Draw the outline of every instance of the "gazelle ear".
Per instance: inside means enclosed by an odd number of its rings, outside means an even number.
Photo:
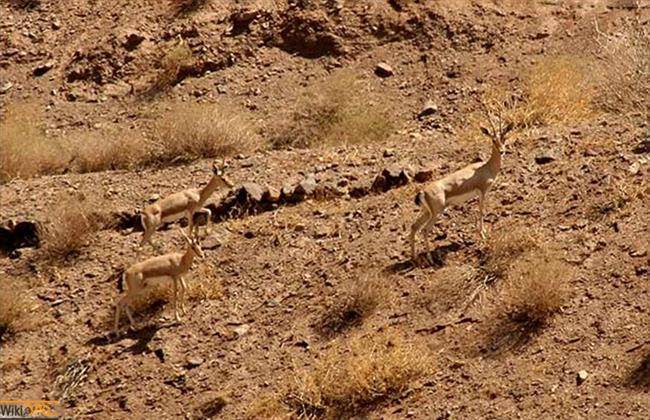
[[[514,127],[514,123],[515,122],[511,121],[506,125],[506,127],[502,129],[501,134],[502,137],[505,137]]]
[[[178,229],[181,234],[186,241],[187,242],[191,244],[192,242],[192,241],[183,230],[179,228],[180,229]]]
[[[489,129],[481,125],[480,130],[484,135],[488,137],[492,137],[492,135],[489,130]]]

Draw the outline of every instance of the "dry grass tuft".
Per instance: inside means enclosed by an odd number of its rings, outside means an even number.
[[[47,139],[43,130],[39,125],[41,114],[36,103],[20,103],[8,107],[5,116],[0,122],[0,177],[0,181],[5,181],[9,179],[20,177],[30,177],[44,173],[53,173],[61,171],[66,165],[67,161],[60,144],[53,140]]]
[[[486,251],[481,261],[484,272],[495,279],[499,279],[504,278],[509,269],[521,256],[534,250],[539,247],[537,236],[534,232],[521,227],[508,227],[492,233],[489,237],[487,243]]]
[[[432,359],[425,349],[407,342],[402,338],[392,334],[383,334],[379,336],[357,338],[348,346],[335,347],[323,354],[310,371],[294,375],[287,385],[287,390],[277,397],[264,399],[254,407],[248,415],[252,418],[282,418],[289,411],[300,418],[346,418],[366,412],[382,401],[398,398],[412,386],[413,382],[433,372]]]
[[[271,143],[274,148],[295,147],[305,148],[338,144],[359,144],[382,141],[390,135],[395,126],[385,100],[374,100],[369,92],[364,88],[363,81],[351,71],[340,71],[313,85],[298,95],[295,106],[287,117],[282,119],[280,124],[272,135]]]
[[[489,355],[497,356],[509,351],[516,350],[526,345],[541,331],[546,327],[550,318],[561,309],[566,302],[569,295],[569,281],[573,273],[571,267],[562,260],[556,251],[546,244],[542,244],[533,252],[520,256],[508,270],[506,280],[500,283],[499,298],[494,309],[493,321],[489,323],[486,333],[486,349]]]
[[[30,297],[26,290],[25,286],[17,280],[5,277],[0,279],[0,341],[4,337],[22,331],[29,329],[34,325],[33,315],[37,309],[37,305]]]
[[[376,278],[372,278],[368,277],[345,283],[341,288],[341,292],[336,296],[335,300],[324,313],[318,327],[319,331],[326,336],[330,336],[344,331],[360,324],[373,313],[375,312],[380,305],[388,303],[390,299],[389,293],[385,286]]]
[[[172,14],[177,15],[182,15],[191,13],[196,11],[208,4],[210,0],[170,0],[169,3]]]
[[[192,51],[185,41],[180,38],[176,38],[168,43],[168,48],[163,54],[159,62],[159,68],[150,86],[143,92],[143,97],[151,99],[162,93],[167,91],[182,79],[184,74],[195,66],[196,60]]]
[[[618,32],[611,34],[606,34],[599,31],[597,41],[600,47],[599,52],[600,60],[595,67],[599,89],[596,100],[597,104],[607,111],[615,113],[626,114],[640,112],[646,121],[650,118],[650,30],[636,17],[626,20]]]
[[[98,200],[79,195],[80,196],[61,199],[52,209],[49,223],[42,228],[40,236],[43,244],[42,251],[46,259],[57,260],[63,260],[79,252],[88,242],[93,234],[100,230],[106,222],[101,218],[96,209],[101,208]]]
[[[589,63],[582,59],[569,56],[553,56],[543,58],[527,72],[524,78],[524,100],[516,112],[514,117],[519,126],[524,126],[577,123],[588,119],[594,115],[594,108],[593,104],[595,92]]]
[[[503,302],[508,311],[512,320],[521,323],[531,325],[543,325],[551,315],[557,312],[566,301],[568,294],[567,284],[572,274],[571,267],[548,250],[544,252],[539,252],[517,261],[510,271],[502,293]]]
[[[181,104],[173,107],[161,117],[155,129],[155,138],[159,139],[156,154],[156,159],[162,162],[173,162],[204,157],[211,158],[237,153],[250,151],[260,146],[262,142],[255,128],[253,121],[246,112],[228,104]]]
[[[15,178],[26,178],[39,175],[60,173],[68,171],[84,173],[103,170],[131,168],[137,164],[147,164],[152,159],[149,147],[139,136],[134,136],[126,132],[108,132],[72,133],[64,137],[56,138],[48,138],[39,126],[41,115],[36,104],[24,103],[9,107],[5,117],[0,123],[0,160],[0,182]]]
[[[94,172],[106,170],[127,169],[134,167],[151,159],[151,154],[148,146],[145,141],[137,136],[132,136],[126,133],[91,132],[86,134],[74,134],[65,139],[65,143],[68,153],[68,169],[73,172],[81,173]]]

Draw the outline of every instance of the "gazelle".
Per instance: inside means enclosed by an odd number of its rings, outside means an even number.
[[[137,296],[148,291],[150,287],[160,281],[173,280],[173,297],[175,320],[180,321],[178,308],[180,299],[181,314],[185,315],[185,296],[187,285],[183,277],[190,269],[195,257],[203,259],[204,255],[197,238],[190,238],[180,229],[178,229],[188,244],[185,252],[169,253],[161,256],[153,257],[133,265],[123,272],[120,280],[125,293],[123,297],[119,299],[116,305],[114,331],[117,335],[119,324],[120,314],[124,308],[132,327],[134,322],[131,310],[131,305]]]
[[[233,184],[224,174],[223,169],[214,164],[213,167],[213,175],[207,185],[201,189],[187,189],[168,196],[146,207],[141,213],[141,223],[144,230],[140,246],[141,247],[147,242],[153,246],[151,242],[151,237],[158,227],[164,223],[174,221],[186,216],[188,220],[188,235],[193,236],[194,222],[194,214],[205,214],[207,218],[206,231],[209,231],[211,215],[210,210],[203,207],[208,198],[219,188],[232,188]],[[194,233],[198,236],[198,224]]]
[[[448,206],[462,203],[478,196],[480,213],[478,223],[482,239],[486,238],[483,222],[484,209],[486,196],[501,169],[502,154],[504,150],[506,136],[513,128],[512,122],[504,126],[501,118],[495,123],[488,113],[487,117],[490,128],[481,127],[481,132],[492,140],[492,149],[490,158],[485,162],[480,162],[469,165],[434,182],[417,193],[415,199],[415,203],[422,208],[420,215],[412,225],[409,237],[412,259],[416,261],[415,240],[415,235],[421,228],[428,250],[430,246],[428,235],[436,221],[439,214]]]

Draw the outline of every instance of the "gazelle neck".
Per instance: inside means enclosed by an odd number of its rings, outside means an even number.
[[[189,246],[183,255],[181,259],[181,265],[185,267],[189,267],[191,266],[193,261],[196,256],[196,254],[194,250],[191,246]]]
[[[220,178],[216,175],[211,178],[209,182],[200,192],[200,198],[199,207],[201,207],[220,185]]]
[[[501,167],[502,153],[501,147],[497,143],[493,142],[492,147],[491,155],[489,159],[486,164],[488,166],[495,172],[499,172]]]

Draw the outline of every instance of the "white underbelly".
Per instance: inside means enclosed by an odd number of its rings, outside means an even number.
[[[187,212],[180,212],[182,213],[177,213],[169,215],[163,218],[162,221],[164,223],[168,223],[176,221],[186,216],[187,214]]]
[[[145,284],[146,282],[145,287],[155,287],[163,285],[172,281],[172,277],[168,276],[158,276],[156,277],[150,277],[146,279]]]
[[[454,205],[458,205],[463,203],[476,197],[479,195],[479,190],[473,190],[469,192],[467,192],[467,193],[446,198],[446,203],[445,201],[446,206]]]

